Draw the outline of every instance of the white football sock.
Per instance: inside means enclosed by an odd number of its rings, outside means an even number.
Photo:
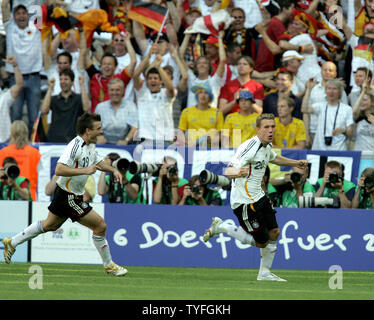
[[[270,240],[270,241],[266,247],[260,249],[261,253],[261,257],[260,268],[259,272],[262,273],[266,272],[270,272],[271,267],[274,259],[277,248],[277,242],[272,240]]]
[[[15,248],[16,246],[34,238],[40,234],[45,232],[44,231],[42,227],[41,221],[38,221],[33,223],[27,227],[21,232],[14,236],[11,241],[11,246]]]
[[[106,267],[110,265],[113,262],[111,256],[109,246],[104,236],[98,236],[94,235],[92,236],[94,244],[100,255],[102,259],[104,267]]]
[[[251,245],[255,247],[256,243],[252,235],[248,233],[240,226],[238,227],[234,225],[230,224],[226,222],[224,222],[219,225],[219,231],[227,233],[230,236],[244,243],[250,244]]]

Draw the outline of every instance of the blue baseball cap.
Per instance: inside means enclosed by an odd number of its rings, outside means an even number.
[[[243,90],[239,92],[239,95],[237,103],[238,101],[239,103],[239,99],[245,99],[250,100],[254,103],[256,102],[252,93],[253,92],[251,92],[247,90]]]
[[[213,101],[214,97],[212,91],[212,90],[209,84],[205,83],[204,84],[200,84],[195,86],[191,89],[194,94],[195,92],[196,100],[198,100],[198,99],[197,95],[200,90],[205,90],[208,94],[210,98],[210,101]]]

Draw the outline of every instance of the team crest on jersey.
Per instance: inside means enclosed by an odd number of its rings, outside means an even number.
[[[254,220],[251,224],[254,229],[260,228],[259,227],[259,222],[258,224],[257,220]]]
[[[215,119],[213,118],[209,118],[210,123],[212,123],[212,125],[215,121]]]

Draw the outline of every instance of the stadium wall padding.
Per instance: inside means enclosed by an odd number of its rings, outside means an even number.
[[[229,207],[182,206],[160,205],[94,204],[94,208],[105,218],[107,225],[107,238],[114,262],[127,266],[223,267],[232,268],[258,268],[260,261],[260,250],[241,243],[224,234],[214,237],[207,243],[202,242],[202,235],[211,222],[211,217],[218,216],[225,220],[229,219],[237,225],[236,218]],[[291,209],[277,208],[277,220],[281,231],[273,268],[284,269],[328,270],[332,265],[338,265],[344,270],[359,270],[363,271],[374,270],[374,210],[324,209]],[[68,221],[57,231],[42,235],[31,241],[31,263],[47,262],[100,264],[100,258],[92,245],[91,232],[78,224]],[[12,235],[24,228],[28,212],[28,206],[23,207],[24,222],[14,227],[14,203],[7,201],[1,201],[2,215],[1,226],[2,234],[7,236]],[[47,203],[34,202],[33,207],[33,221],[47,217]],[[28,242],[17,247],[17,253],[27,252]],[[15,261],[25,262],[25,256]]]

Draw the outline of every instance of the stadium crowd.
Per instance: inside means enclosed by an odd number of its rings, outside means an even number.
[[[75,137],[77,118],[86,112],[100,114],[103,133],[98,139],[98,144],[128,145],[132,144],[224,148],[235,148],[256,134],[256,117],[263,112],[275,114],[276,127],[273,148],[325,150],[374,150],[374,90],[372,86],[374,30],[374,0],[199,0],[93,0],[89,1],[59,0],[1,0],[0,43],[0,143],[9,143],[0,152],[0,199],[36,199],[37,167],[41,156],[27,142],[67,143]],[[374,208],[374,168],[364,170],[357,186],[344,179],[344,166],[335,160],[326,164],[324,175],[314,187],[307,181],[308,171],[296,168],[281,181],[269,181],[268,193],[278,193],[272,200],[277,206],[298,207],[296,196],[338,197],[341,208]],[[189,181],[178,176],[176,159],[166,157],[154,183],[153,202],[181,205],[223,205],[219,193],[202,184],[195,175]],[[100,195],[108,194],[110,202],[144,203],[142,176],[123,172],[123,185],[111,184],[111,178],[102,174],[97,188]],[[8,173],[7,167],[12,164],[20,166],[21,174],[14,180]],[[92,180],[87,188],[87,199],[92,199]],[[112,153],[105,160],[111,163],[120,157]],[[336,182],[330,179],[332,173],[337,175]]]

